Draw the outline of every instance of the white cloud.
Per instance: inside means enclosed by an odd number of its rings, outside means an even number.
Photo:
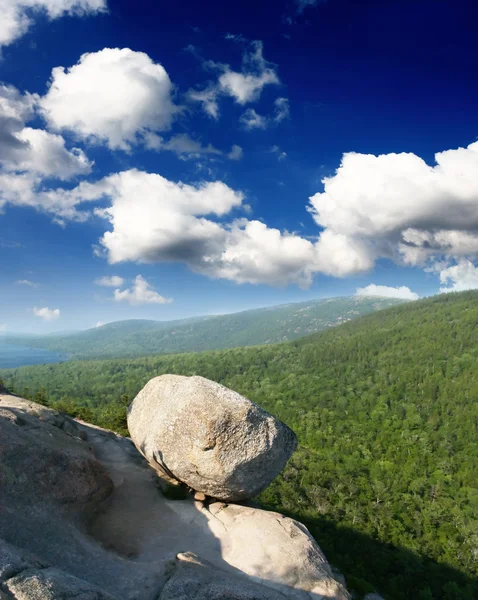
[[[368,247],[360,241],[330,230],[322,232],[316,245],[317,260],[318,270],[325,274],[336,277],[344,277],[368,271],[373,268],[373,261],[370,256]]]
[[[35,316],[47,321],[57,320],[60,316],[60,309],[49,309],[48,307],[40,308],[34,307],[33,312]]]
[[[265,129],[270,126],[277,125],[289,117],[289,101],[285,98],[278,98],[275,102],[275,106],[274,115],[268,116],[264,116],[259,114],[252,108],[247,109],[240,117],[240,121],[245,128],[249,130],[254,129]],[[283,159],[287,156],[284,152]]]
[[[24,144],[23,152],[19,152],[10,160],[2,161],[5,170],[34,173],[47,177],[56,177],[62,179],[68,179],[79,174],[89,174],[92,166],[82,149],[74,148],[70,151],[65,148],[65,140],[59,135],[52,134],[43,130],[26,127],[16,137]]]
[[[267,117],[262,116],[257,113],[253,108],[249,108],[241,115],[240,120],[241,124],[248,130],[255,129],[266,129],[268,125],[268,121]]]
[[[232,97],[236,103],[242,105],[258,101],[265,86],[280,84],[280,80],[276,72],[276,67],[264,59],[263,52],[263,43],[255,40],[251,45],[251,49],[243,54],[242,67],[241,71],[234,71],[226,64],[207,61],[202,64],[207,69],[221,71],[217,83],[210,84],[203,90],[191,90],[187,93],[189,99],[200,103],[207,114],[215,119],[219,118],[219,99],[222,94]],[[279,99],[279,105],[276,101],[276,109],[281,113],[284,109],[283,99]]]
[[[153,62],[147,54],[128,49],[106,48],[101,51],[82,55],[78,63],[68,69],[61,67],[53,69],[50,87],[47,94],[39,101],[43,115],[52,129],[72,131],[78,138],[97,143],[107,143],[111,149],[129,150],[132,144],[138,143],[146,133],[168,130],[178,109],[172,102],[173,87],[169,77],[162,65]]]
[[[219,239],[225,234],[219,224],[205,218],[205,215],[223,216],[242,204],[243,194],[234,191],[222,182],[205,183],[195,186],[172,182],[158,175],[131,170],[108,177],[84,190],[92,197],[95,193],[99,198],[106,193],[111,199],[111,206],[98,213],[108,219],[114,231],[107,231],[101,239],[101,244],[106,250],[111,264],[126,261],[152,262],[159,261],[179,261],[190,263],[208,256],[214,249]],[[82,194],[81,190],[73,193]]]
[[[243,55],[243,68],[241,72],[231,71],[228,66],[225,71],[219,78],[219,88],[225,93],[233,97],[236,102],[242,105],[258,100],[264,87],[271,84],[279,84],[280,82],[274,67],[264,59],[263,52],[263,44],[259,41],[252,42],[252,51]]]
[[[359,288],[355,291],[357,296],[375,296],[395,298],[410,300],[415,300],[419,299],[419,294],[412,292],[407,286],[393,287],[371,284],[363,288]]]
[[[121,291],[117,288],[114,292],[114,300],[118,302],[125,301],[134,306],[149,304],[168,304],[174,301],[158,294],[140,274],[134,279],[134,284],[132,288]]]
[[[33,288],[38,288],[39,286],[40,285],[29,280],[18,280],[15,283],[16,285],[20,285]]]
[[[456,292],[474,289],[478,289],[478,268],[470,261],[466,259],[461,259],[456,265],[443,269],[440,273],[440,281],[443,286],[440,290],[441,293],[452,292]]]
[[[257,220],[233,219],[223,223],[217,220],[227,216],[236,209],[243,208],[243,194],[233,190],[221,182],[204,183],[194,186],[169,181],[159,175],[132,170],[107,177],[95,184],[86,184],[70,193],[73,197],[91,200],[107,195],[112,203],[109,207],[96,211],[97,215],[108,220],[112,229],[101,237],[98,253],[104,254],[112,264],[130,261],[141,263],[168,262],[183,262],[193,271],[212,277],[226,278],[241,283],[265,283],[273,285],[284,285],[295,283],[305,287],[310,284],[313,274],[320,269],[318,252],[313,242],[290,233],[271,228]],[[126,295],[118,290],[122,298]]]
[[[242,219],[233,223],[226,231],[222,249],[211,263],[202,265],[201,271],[211,276],[225,278],[241,283],[259,284],[264,283],[276,286],[285,286],[293,283],[305,288],[311,284],[313,274],[318,271],[315,247],[310,241],[288,232],[282,232],[256,220]]]
[[[203,109],[208,115],[216,120],[219,118],[219,102],[218,104],[219,89],[214,85],[202,90],[190,90],[186,96],[191,100],[200,103]]]
[[[16,174],[12,173],[4,173],[0,172],[0,213],[4,205],[9,204],[23,207],[27,207],[54,215],[54,222],[60,225],[69,220],[82,222],[89,218],[89,212],[78,210],[77,206],[80,202],[87,201],[88,185],[82,182],[73,191],[61,188],[49,190],[42,189],[42,181],[40,177],[27,173]],[[80,199],[78,195],[83,188],[85,196]]]
[[[87,219],[90,213],[81,209],[83,204],[101,200],[108,206],[94,209],[95,214],[108,222],[109,228],[100,239],[96,252],[98,256],[104,255],[112,265],[128,261],[140,263],[179,262],[186,264],[192,271],[212,277],[226,278],[239,283],[261,283],[284,286],[293,283],[306,287],[310,285],[314,273],[323,272],[337,276],[343,276],[371,266],[366,253],[357,242],[351,241],[344,236],[326,232],[315,242],[286,231],[271,228],[257,220],[234,218],[233,211],[240,209],[246,212],[249,207],[243,203],[244,195],[219,181],[190,185],[172,182],[157,174],[146,173],[134,169],[106,177],[94,183],[83,182],[71,190],[53,190],[39,195],[42,208],[58,215],[63,219]],[[119,290],[120,297],[128,296]]]
[[[38,100],[37,96],[26,93],[22,94],[15,88],[11,86],[0,85],[0,164],[3,172],[27,172],[31,174],[46,177],[56,177],[62,179],[68,179],[76,175],[89,173],[91,169],[91,164],[82,150],[75,148],[68,150],[65,145],[65,140],[59,135],[55,135],[40,129],[35,129],[25,126],[26,122],[33,119]]]
[[[279,123],[286,119],[288,119],[290,115],[290,110],[289,99],[282,97],[275,99],[275,107],[274,122]]]
[[[236,145],[233,145],[230,152],[227,155],[230,160],[240,160],[242,159],[244,154],[243,150],[240,146]]]
[[[105,11],[107,6],[105,0],[1,0],[0,39],[0,47],[10,44],[27,32],[32,23],[31,17],[37,12],[45,13],[50,19],[54,19],[67,15],[83,16]]]
[[[102,327],[105,323],[101,321],[98,321],[95,326],[95,328]]]
[[[124,280],[121,276],[104,276],[97,279],[93,282],[97,285],[107,287],[120,287],[124,284]]]
[[[17,137],[18,132],[23,129],[25,122],[33,118],[35,107],[38,97],[29,93],[21,94],[15,87],[8,85],[0,85],[0,159],[10,158],[16,151],[23,151],[26,144]]]
[[[3,333],[7,331],[8,327],[6,324],[0,324],[0,333]]]
[[[430,166],[414,154],[364,155],[347,153],[335,175],[324,180],[324,191],[311,197],[309,209],[319,227],[316,240],[274,229],[256,220],[239,219],[234,210],[246,210],[243,194],[220,181],[190,185],[170,181],[159,175],[132,170],[111,175],[93,183],[85,181],[72,189],[35,189],[30,174],[0,173],[1,202],[11,202],[49,212],[62,220],[86,220],[94,213],[108,221],[108,229],[100,239],[97,252],[106,256],[112,265],[126,261],[143,262],[182,262],[194,271],[213,277],[223,277],[239,282],[308,285],[314,273],[322,273],[336,277],[345,277],[370,270],[379,258],[390,258],[404,265],[420,266],[450,275],[442,284],[452,281],[453,265],[463,268],[461,261],[478,259],[478,142],[467,147],[436,154],[436,166]],[[278,146],[271,149],[279,158],[282,153]]]
[[[341,165],[334,176],[323,179],[324,191],[310,198],[310,210],[317,224],[325,230],[320,236],[319,247],[324,259],[328,254],[332,265],[335,261],[334,252],[338,238],[348,249],[349,257],[344,259],[351,263],[356,259],[356,272],[372,267],[378,258],[391,258],[406,265],[425,266],[428,261],[478,256],[478,142],[466,147],[435,154],[436,166],[430,166],[417,156],[410,153],[380,155],[376,156],[351,153],[344,155]],[[355,271],[348,269],[349,275]]]

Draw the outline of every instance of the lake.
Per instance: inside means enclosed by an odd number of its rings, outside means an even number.
[[[67,355],[42,349],[6,344],[0,341],[0,369],[5,368],[14,368],[22,366],[51,363],[63,362],[69,359]]]

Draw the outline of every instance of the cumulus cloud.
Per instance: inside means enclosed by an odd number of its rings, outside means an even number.
[[[124,284],[124,280],[121,276],[104,276],[96,279],[94,283],[99,286],[110,287],[120,287]]]
[[[172,182],[157,174],[152,174],[131,170],[108,177],[94,185],[88,191],[99,196],[106,194],[111,198],[111,206],[98,213],[110,222],[113,230],[105,232],[100,244],[106,249],[111,264],[129,260],[143,262],[167,261],[200,262],[214,253],[217,242],[223,235],[223,228],[214,221],[206,219],[206,215],[223,216],[242,204],[243,194],[236,192],[221,182],[205,183],[195,186]]]
[[[40,129],[35,129],[25,126],[26,122],[33,119],[38,100],[37,96],[26,93],[22,94],[12,86],[0,85],[0,164],[3,172],[26,172],[44,177],[54,177],[62,179],[68,179],[76,175],[89,173],[91,169],[91,164],[82,150],[75,148],[68,150],[62,137]]]
[[[22,207],[27,207],[53,215],[56,224],[62,224],[66,221],[86,221],[89,217],[89,212],[77,209],[80,202],[78,195],[79,191],[85,188],[85,196],[82,197],[81,202],[86,201],[87,193],[87,187],[83,181],[73,191],[61,188],[55,189],[43,189],[41,178],[28,173],[4,173],[0,171],[0,212],[5,205],[9,204]]]
[[[317,224],[324,230],[319,239],[319,246],[324,258],[328,254],[333,264],[337,240],[347,249],[349,263],[356,262],[356,269],[347,270],[351,274],[372,267],[378,258],[390,258],[407,265],[424,267],[430,261],[440,260],[444,257],[451,261],[478,255],[478,142],[467,147],[436,153],[434,166],[429,165],[419,157],[410,153],[378,155],[345,154],[336,174],[323,180],[324,190],[310,198],[310,210]]]
[[[11,157],[16,152],[23,151],[26,145],[24,141],[18,139],[17,134],[23,129],[25,122],[33,118],[35,107],[38,97],[29,93],[21,94],[14,86],[0,85],[0,160]]]
[[[173,85],[162,64],[154,63],[147,54],[129,49],[106,48],[101,51],[82,55],[78,63],[70,68],[58,67],[53,69],[50,86],[46,95],[40,99],[41,112],[51,128],[57,131],[66,130],[73,132],[77,138],[97,143],[105,143],[112,149],[130,150],[132,145],[139,142],[147,133],[168,130],[178,109],[172,101]]]
[[[419,299],[419,295],[411,291],[409,287],[404,286],[398,287],[393,287],[371,284],[363,288],[358,288],[356,291],[356,296],[375,296],[395,298],[410,300],[415,300]]]
[[[220,254],[210,263],[202,266],[201,271],[211,276],[224,278],[241,283],[248,283],[257,284],[264,283],[276,286],[286,286],[293,283],[305,288],[311,284],[313,274],[319,270],[314,244],[307,240],[291,233],[272,228],[257,220],[242,219],[235,222],[227,229]]]
[[[440,290],[441,293],[452,292],[456,292],[474,289],[478,289],[478,269],[470,260],[462,259],[456,264],[440,271],[440,282],[443,286]]]
[[[231,150],[227,155],[230,160],[241,160],[243,157],[244,153],[242,148],[238,145],[233,145]]]
[[[246,209],[243,194],[218,181],[191,185],[170,181],[157,174],[133,170],[111,175],[93,183],[84,181],[72,189],[32,190],[31,174],[0,173],[1,203],[10,202],[47,211],[59,219],[87,220],[93,213],[106,220],[108,229],[100,239],[96,252],[105,254],[111,264],[127,261],[142,262],[182,262],[195,272],[242,282],[283,285],[287,282],[307,286],[315,273],[344,277],[371,270],[379,258],[390,258],[403,265],[420,266],[443,274],[442,285],[471,285],[454,282],[453,276],[470,269],[478,254],[478,142],[467,147],[438,153],[433,167],[413,154],[364,155],[351,153],[345,155],[336,174],[323,180],[325,190],[310,198],[309,210],[319,227],[316,238],[304,238],[292,233],[271,228],[259,221],[239,219],[235,211]],[[281,156],[280,147],[270,150]]]
[[[67,15],[83,16],[106,11],[107,5],[105,0],[1,0],[1,7],[0,32],[0,47],[8,45],[26,33],[32,24],[32,17],[36,12],[46,14],[50,19],[54,19]]]
[[[60,309],[50,309],[47,307],[42,308],[34,307],[33,310],[34,315],[46,321],[50,321],[58,319],[60,316]]]
[[[234,211],[248,209],[243,203],[244,195],[219,181],[190,185],[172,182],[158,175],[135,170],[130,170],[107,177],[95,183],[84,182],[72,190],[64,191],[61,197],[65,204],[63,211],[77,209],[79,204],[104,199],[108,206],[95,209],[96,215],[106,220],[109,228],[100,239],[96,254],[105,256],[112,265],[128,261],[140,263],[179,262],[186,264],[192,271],[212,277],[224,278],[241,283],[263,283],[283,286],[294,282],[306,288],[310,284],[314,273],[320,271],[320,259],[316,244],[292,233],[271,228],[260,221],[234,217]],[[129,297],[119,290],[120,298]]]
[[[67,150],[65,146],[65,141],[62,136],[49,133],[43,130],[26,127],[16,136],[23,145],[22,152],[17,151],[11,159],[4,159],[2,163],[5,170],[12,171],[35,173],[44,177],[54,177],[65,180],[80,174],[87,174],[91,171],[92,165],[82,150],[78,148]]]
[[[168,304],[173,302],[173,300],[164,297],[157,293],[141,275],[138,275],[135,279],[132,287],[123,291],[117,288],[114,292],[114,300],[118,302],[125,301],[134,306],[149,304]]]
[[[207,69],[219,71],[220,74],[216,83],[210,83],[204,90],[191,90],[187,93],[189,99],[200,103],[207,114],[216,120],[219,116],[219,96],[231,96],[237,104],[243,105],[258,101],[265,86],[281,84],[275,66],[265,59],[263,53],[263,44],[259,40],[251,43],[250,50],[243,53],[242,67],[240,71],[232,70],[230,66],[226,64],[207,61],[203,64]],[[276,101],[276,115],[283,114],[286,109],[285,104],[286,99],[281,98]]]

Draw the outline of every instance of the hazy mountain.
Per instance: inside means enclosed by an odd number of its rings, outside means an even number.
[[[339,297],[256,309],[233,314],[199,317],[174,321],[129,320],[115,322],[81,332],[67,335],[20,337],[7,336],[4,341],[69,354],[73,359],[127,357],[164,353],[196,351],[272,343],[291,340],[332,327],[368,313],[402,303],[404,300],[376,297]]]

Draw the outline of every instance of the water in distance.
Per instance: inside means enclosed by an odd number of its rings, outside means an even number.
[[[42,349],[6,344],[0,340],[0,368],[13,368],[30,365],[52,363],[63,362],[69,359],[67,355]]]

